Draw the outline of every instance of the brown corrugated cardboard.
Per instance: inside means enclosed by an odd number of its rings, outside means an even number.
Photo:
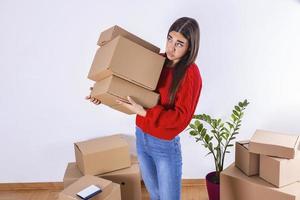
[[[91,175],[95,175],[104,173],[124,168],[129,167],[131,163],[130,160],[129,145],[124,139],[117,135],[102,137],[80,142],[74,143],[76,162],[79,168],[84,175],[90,174]]]
[[[64,188],[65,188],[77,180],[84,175],[80,172],[80,171],[76,163],[74,162],[69,162],[65,171],[64,178],[63,177]],[[138,160],[136,155],[131,154],[130,156],[131,160],[131,164],[133,165],[135,164],[139,164]]]
[[[120,185],[115,183],[112,183],[113,186],[112,191],[108,196],[103,199],[105,200],[121,200],[121,194]]]
[[[139,165],[134,163],[131,167],[116,171],[103,174],[97,176],[114,182],[120,184],[121,188],[122,200],[140,200],[141,198],[141,181],[140,176]],[[74,182],[79,178],[83,175],[82,174],[75,163],[69,163],[65,172],[64,179],[63,178],[64,187],[67,187]]]
[[[141,183],[139,166],[138,164],[134,164],[129,168],[128,168],[121,170],[116,171],[100,175],[98,176],[109,180],[110,180],[116,183],[120,184],[121,188],[122,200],[140,200],[142,199],[141,190]]]
[[[122,105],[115,105],[113,106],[108,106],[111,107],[113,109],[129,115],[136,114],[135,112],[134,112]]]
[[[160,75],[165,59],[164,57],[149,50],[121,36],[119,36],[110,41],[109,43],[98,49],[95,56],[91,67],[88,76],[88,78],[95,81],[99,81],[113,74],[143,87],[151,90],[155,90],[159,79]]]
[[[282,187],[298,181],[300,181],[300,158],[299,156],[294,159],[285,159],[268,156],[262,155],[260,157],[260,177],[277,187]]]
[[[89,175],[87,175],[80,178],[76,181],[70,185],[61,192],[60,191],[58,200],[72,200],[76,199],[80,200],[80,198],[76,196],[76,192],[77,193],[83,189],[93,184],[101,188],[102,192],[93,197],[94,200],[102,200],[106,199],[109,200],[106,197],[112,192],[113,188],[113,186],[112,181],[106,180],[105,179]]]
[[[221,174],[220,191],[220,200],[263,200],[267,199],[276,200],[300,200],[300,182],[295,183],[281,188],[277,188],[262,179],[257,176],[253,176],[249,177],[242,172],[232,164],[227,169],[223,170]]]
[[[119,26],[115,25],[105,30],[101,33],[97,43],[100,46],[102,46],[106,44],[113,39],[118,36],[122,36],[144,47],[145,48],[150,50],[156,53],[160,53],[160,49],[152,44],[131,33],[127,31]]]
[[[151,91],[121,78],[114,75],[112,75],[100,81],[95,83],[91,92],[91,96],[97,99],[101,100],[102,103],[108,106],[113,106],[111,107],[118,106],[116,99],[121,99],[128,103],[127,96],[129,96],[136,102],[142,106],[146,108],[150,108],[154,106],[158,103],[159,99],[159,94]]]
[[[137,156],[138,155],[135,155],[131,154],[131,163],[134,164],[139,164],[139,162]]]
[[[76,163],[75,162],[72,162],[68,163],[63,179],[63,183],[64,187],[65,188],[72,184],[73,183],[81,177],[84,175],[80,172],[80,171]]]
[[[256,131],[250,140],[249,147],[249,152],[284,158],[291,159],[293,159],[299,152],[299,144],[300,140],[299,136],[293,135],[287,135],[269,131],[261,130],[256,130]]]
[[[245,140],[247,141],[240,141],[236,142],[235,153],[235,165],[247,175],[249,176],[256,175],[259,173],[259,154],[250,153],[248,149],[249,141],[250,140]]]

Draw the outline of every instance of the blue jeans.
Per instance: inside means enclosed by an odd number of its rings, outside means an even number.
[[[139,127],[136,127],[136,140],[137,154],[140,165],[141,172],[146,188],[150,195],[150,200],[180,200],[181,194],[182,161],[181,148],[179,135],[172,140],[165,140],[154,137],[148,134],[143,132]]]

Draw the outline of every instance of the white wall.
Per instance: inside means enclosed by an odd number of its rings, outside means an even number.
[[[197,61],[203,77],[203,89],[196,113],[208,113],[216,117],[228,118],[234,104],[246,97],[251,103],[246,111],[239,139],[248,139],[257,128],[269,129],[294,134],[300,133],[299,121],[300,117],[300,82],[298,78],[300,71],[300,0],[222,0],[208,1],[204,0],[140,1],[80,1],[76,0],[28,1],[0,0],[0,7],[0,135],[0,182],[61,181],[67,162],[74,161],[73,142],[114,133],[125,133],[132,141],[135,125],[135,117],[126,115],[102,106],[94,106],[83,99],[89,92],[88,88],[92,83],[86,77],[96,49],[96,44],[100,31],[112,25],[117,24],[164,49],[167,30],[174,20],[182,16],[189,16],[197,19],[201,27],[201,50]],[[206,150],[185,132],[181,134],[184,167],[183,178],[202,178],[213,169],[213,161],[211,157],[205,157]],[[234,153],[227,156],[226,165],[232,162]]]

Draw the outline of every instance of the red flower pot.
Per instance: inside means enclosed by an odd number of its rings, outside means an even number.
[[[216,176],[216,172],[209,172],[211,173],[207,174],[206,179],[206,185],[208,193],[209,199],[210,200],[219,200],[220,198],[220,185],[219,183],[215,183],[212,181]]]

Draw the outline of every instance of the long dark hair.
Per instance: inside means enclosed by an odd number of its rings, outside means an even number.
[[[170,105],[174,106],[175,96],[175,95],[185,74],[187,69],[191,64],[195,62],[198,53],[200,40],[200,33],[199,26],[196,20],[192,18],[187,17],[183,17],[178,19],[173,23],[169,29],[168,34],[173,31],[175,31],[181,33],[188,41],[189,45],[187,53],[184,55],[176,65],[173,72],[173,78],[170,89],[169,90],[169,101]],[[170,64],[170,61],[167,57],[166,60],[164,64],[165,66]]]

